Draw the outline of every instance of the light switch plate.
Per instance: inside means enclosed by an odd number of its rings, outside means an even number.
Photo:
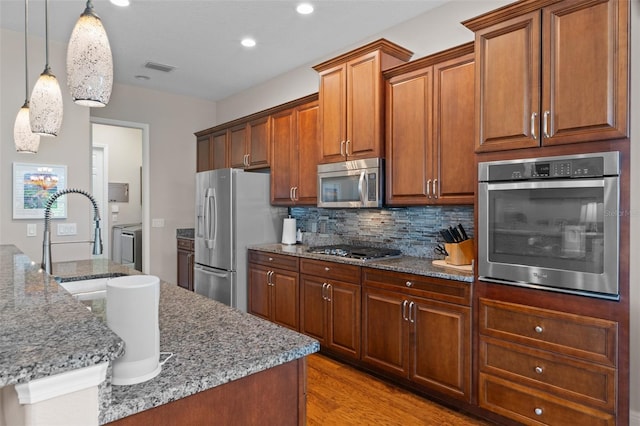
[[[57,225],[57,235],[59,236],[63,236],[76,235],[77,233],[77,224],[75,223],[61,223]]]
[[[156,218],[158,219],[152,219],[152,227],[157,228],[161,228],[165,226],[164,219],[160,218]]]
[[[34,237],[37,235],[37,231],[36,224],[27,224],[27,236],[30,237]]]

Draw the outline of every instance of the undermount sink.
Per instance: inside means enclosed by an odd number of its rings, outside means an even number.
[[[105,310],[107,281],[112,278],[126,276],[129,274],[121,273],[109,273],[78,277],[56,277],[55,280],[68,292],[77,300],[81,302],[91,311],[104,320]]]

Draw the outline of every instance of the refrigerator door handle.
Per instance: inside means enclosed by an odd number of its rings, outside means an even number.
[[[215,272],[197,265],[193,268],[207,275],[211,275],[220,278],[225,278],[228,276],[228,272]]]
[[[213,242],[211,237],[212,217],[212,203],[213,197],[212,192],[212,188],[207,188],[205,193],[204,204],[205,208],[204,215],[204,240],[206,248],[211,249],[213,245]]]
[[[213,235],[210,237],[211,239],[212,248],[215,249],[216,248],[218,221],[217,197],[215,189],[215,187],[213,190],[213,194],[212,198],[213,202],[213,210],[212,208],[213,214],[212,220],[213,224]]]

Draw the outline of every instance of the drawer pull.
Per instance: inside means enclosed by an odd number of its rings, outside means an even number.
[[[539,366],[536,366],[535,368],[535,372],[538,374],[542,374],[543,372],[543,368]]]
[[[534,330],[535,330],[536,333],[542,333],[544,331],[543,327],[538,325],[539,326],[536,326]]]
[[[541,416],[543,413],[543,409],[541,408],[535,408],[534,412],[537,416]]]
[[[330,269],[330,268],[325,266],[324,270],[327,271],[331,270]]]
[[[272,261],[275,260],[271,257],[270,256],[268,260],[270,261]]]
[[[408,287],[412,287],[413,285],[414,284],[410,281],[406,281],[406,286]]]

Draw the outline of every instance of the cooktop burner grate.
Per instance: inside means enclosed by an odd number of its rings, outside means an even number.
[[[370,261],[384,259],[397,258],[401,256],[401,251],[393,249],[361,246],[341,245],[334,245],[330,246],[318,246],[309,248],[307,252],[318,254],[322,254],[348,258],[366,261]]]

